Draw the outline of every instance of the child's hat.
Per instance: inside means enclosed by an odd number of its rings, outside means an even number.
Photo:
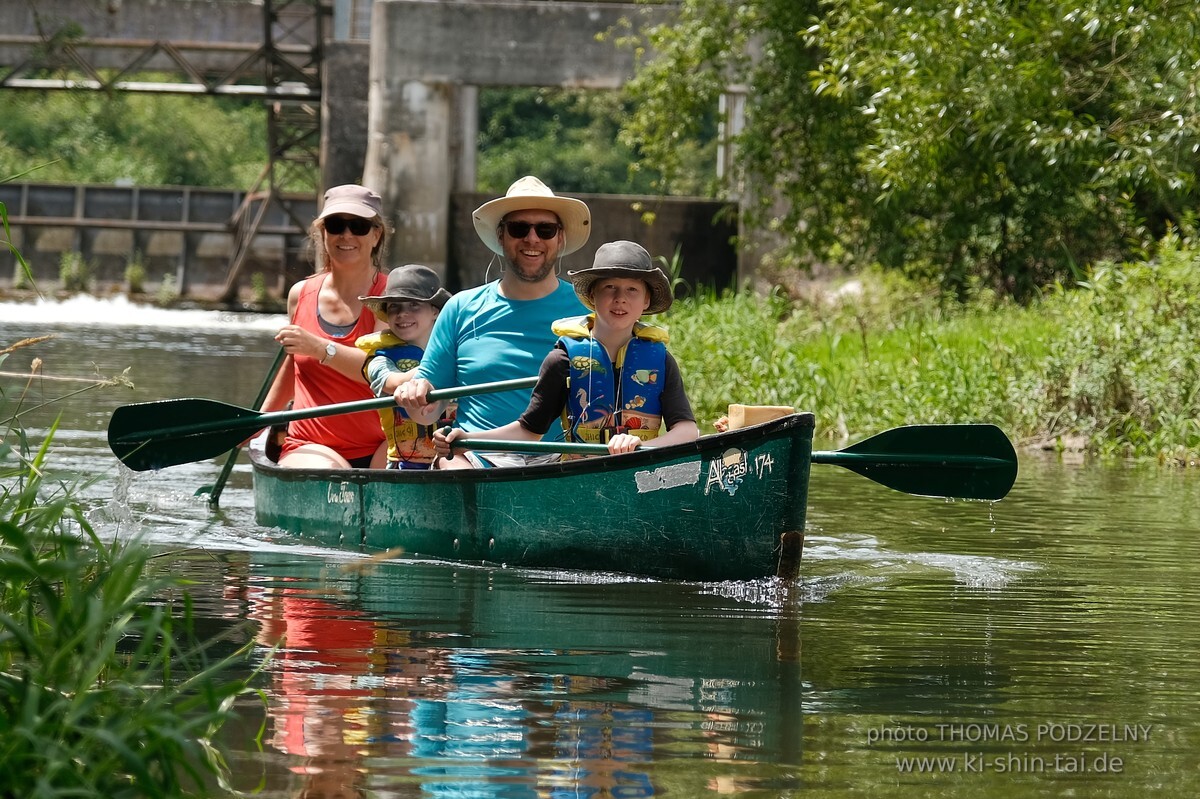
[[[661,268],[654,266],[648,252],[639,244],[629,241],[620,240],[603,244],[596,250],[593,265],[589,268],[567,272],[567,277],[573,284],[578,297],[590,309],[595,309],[591,294],[592,286],[597,280],[607,277],[623,277],[643,280],[647,285],[650,296],[650,304],[644,313],[649,314],[659,313],[667,310],[673,302],[673,294],[669,280]]]
[[[407,264],[389,272],[383,295],[360,296],[359,300],[384,322],[388,322],[386,308],[388,303],[405,300],[431,303],[436,308],[441,309],[451,295],[441,284],[440,278],[434,270],[426,266],[417,264]]]

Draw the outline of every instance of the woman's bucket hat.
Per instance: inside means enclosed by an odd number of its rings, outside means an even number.
[[[365,218],[382,217],[382,205],[380,195],[365,187],[353,184],[347,184],[331,188],[325,192],[322,210],[316,219],[322,219],[335,214],[346,214]]]

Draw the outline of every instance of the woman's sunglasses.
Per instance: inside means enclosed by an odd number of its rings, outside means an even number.
[[[508,236],[515,239],[524,239],[532,228],[540,239],[547,240],[554,238],[562,228],[562,224],[549,222],[535,223],[520,221],[505,221],[503,226]]]
[[[348,228],[354,236],[366,236],[375,226],[372,220],[360,217],[347,217],[331,216],[324,219],[325,230],[332,235],[340,235]]]

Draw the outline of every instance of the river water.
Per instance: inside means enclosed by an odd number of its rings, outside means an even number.
[[[150,309],[84,298],[39,306],[0,304],[0,347],[28,336],[56,333],[58,338],[12,354],[0,371],[24,370],[34,355],[53,376],[128,375],[135,386],[90,391],[21,416],[35,442],[59,414],[52,461],[91,479],[82,492],[96,528],[108,537],[140,535],[177,553],[171,566],[196,581],[196,606],[205,630],[258,641],[262,652],[287,635],[261,680],[266,700],[241,703],[242,719],[224,730],[239,788],[266,797],[567,797],[868,795],[873,796],[1191,796],[1200,786],[1200,472],[1147,465],[1083,465],[1024,455],[1016,487],[1002,503],[950,502],[902,495],[834,466],[814,466],[802,577],[793,584],[659,582],[595,573],[514,570],[406,560],[376,563],[351,553],[292,545],[278,532],[255,525],[249,466],[240,460],[214,513],[194,492],[217,479],[219,459],[136,475],[120,466],[104,443],[108,416],[121,403],[194,396],[251,405],[272,360],[277,317]],[[1,379],[9,410],[22,394],[22,409],[77,389],[74,383]],[[265,721],[261,749],[253,740]]]

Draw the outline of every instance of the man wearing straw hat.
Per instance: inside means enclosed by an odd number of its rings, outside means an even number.
[[[586,313],[571,284],[559,278],[562,258],[584,246],[590,235],[590,210],[581,200],[555,195],[540,179],[528,175],[511,184],[505,196],[485,203],[473,212],[474,227],[483,242],[499,258],[500,279],[458,293],[448,301],[436,322],[424,355],[411,380],[395,390],[396,402],[418,423],[430,424],[438,417],[438,407],[427,402],[428,393],[435,389],[535,376],[544,357],[557,340],[551,325],[556,320]],[[457,423],[467,432],[490,430],[516,420],[530,400],[529,389],[459,397]],[[556,460],[558,455],[531,456],[505,453],[464,453],[439,461],[438,468],[472,468],[478,466],[516,466]],[[547,438],[561,437],[563,431],[552,429]]]

